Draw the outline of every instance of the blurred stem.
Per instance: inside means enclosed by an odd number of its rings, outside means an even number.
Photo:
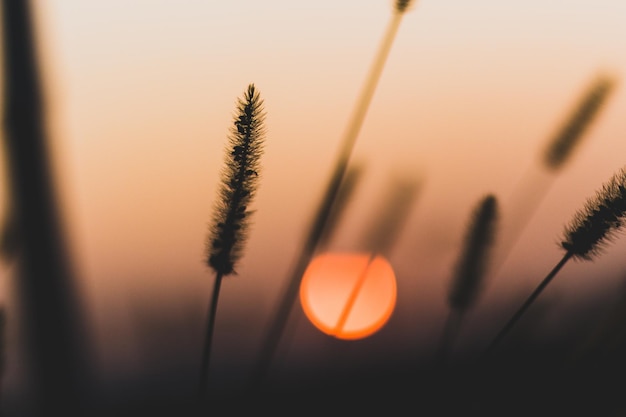
[[[249,389],[257,389],[265,377],[288,322],[291,311],[296,303],[301,278],[314,255],[319,243],[322,238],[335,201],[345,174],[354,144],[358,136],[397,32],[403,15],[402,13],[394,13],[381,44],[380,45],[370,70],[343,138],[338,158],[319,207],[316,212],[303,248],[288,282],[261,348],[259,363],[252,376]]]
[[[205,398],[207,395],[209,377],[210,359],[212,347],[212,342],[214,331],[217,307],[223,274],[222,273],[218,273],[215,278],[212,298],[209,305],[207,325],[202,355],[202,360],[200,372],[200,377],[198,389],[198,394],[200,398]]]
[[[364,284],[371,265],[378,253],[373,251],[370,255],[364,268],[359,275],[358,278],[353,287],[340,314],[337,324],[336,324],[332,334],[335,335],[339,334],[343,328],[356,301],[356,299]]]
[[[9,206],[15,216],[19,244],[17,291],[20,318],[24,331],[30,374],[29,383],[33,384],[35,408],[40,407],[48,413],[63,415],[75,411],[91,381],[87,334],[87,329],[82,321],[84,313],[76,289],[70,261],[66,250],[65,237],[55,191],[54,173],[48,151],[40,83],[36,58],[35,31],[32,27],[31,1],[2,0],[4,108],[4,144],[6,148],[10,199]]]
[[[440,366],[444,366],[447,362],[450,350],[454,342],[458,335],[464,314],[461,311],[450,309],[444,325],[437,355],[437,364]]]

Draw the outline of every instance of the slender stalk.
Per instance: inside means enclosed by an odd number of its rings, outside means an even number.
[[[524,313],[552,280],[566,263],[574,256],[574,253],[568,251],[559,262],[543,280],[504,326],[496,336],[487,348],[485,352],[487,354],[491,353],[501,342],[506,335],[508,334]]]
[[[436,364],[439,366],[443,366],[446,364],[450,350],[454,343],[458,335],[464,315],[464,313],[460,311],[452,309],[449,309],[444,325],[437,352]]]
[[[394,13],[365,82],[360,96],[357,100],[355,109],[349,121],[341,146],[338,158],[328,184],[310,227],[302,249],[282,295],[262,344],[258,363],[252,375],[249,386],[249,390],[256,390],[265,377],[287,325],[292,309],[296,302],[301,279],[314,254],[323,235],[335,201],[342,183],[355,142],[361,129],[389,53],[404,14],[397,11]]]
[[[574,258],[581,260],[591,260],[602,251],[602,249],[612,237],[616,235],[626,222],[626,167],[622,167],[590,198],[586,202],[583,208],[575,213],[572,221],[566,225],[562,241],[559,246],[566,251],[563,258],[544,279],[537,288],[503,328],[487,348],[486,353],[490,353],[501,341],[532,303],[569,259]]]
[[[201,370],[198,388],[198,395],[203,398],[207,393],[209,377],[210,361],[212,342],[214,331],[218,300],[223,274],[219,273],[216,276],[211,300],[209,306],[208,313],[207,326],[203,348]]]
[[[209,305],[209,312],[202,356],[198,393],[201,399],[206,397],[209,378],[210,359],[217,307],[222,278],[231,275],[236,275],[235,265],[242,255],[252,212],[249,207],[255,195],[258,184],[260,168],[260,159],[263,149],[265,130],[264,124],[265,114],[262,99],[254,84],[249,84],[242,98],[237,100],[237,111],[230,129],[229,142],[225,152],[225,162],[222,172],[221,185],[213,216],[213,223],[206,243],[206,263],[216,274],[212,298]]]
[[[460,329],[462,319],[473,306],[477,300],[483,287],[486,274],[491,261],[491,252],[495,241],[499,212],[497,199],[494,194],[489,194],[480,199],[479,203],[472,213],[464,241],[463,249],[455,267],[453,277],[448,294],[449,313],[444,328],[440,343],[437,362],[440,366],[444,364]]]
[[[554,133],[539,156],[539,164],[530,166],[509,198],[506,210],[504,233],[498,248],[493,273],[497,274],[504,265],[517,241],[549,191],[557,176],[573,158],[577,150],[588,135],[590,129],[598,119],[615,89],[618,81],[615,77],[600,73],[595,76],[570,111],[567,117]]]
[[[335,335],[339,334],[343,328],[356,301],[357,297],[361,290],[365,282],[366,277],[370,267],[372,263],[378,254],[374,252],[370,254],[370,255],[366,264],[364,268],[359,275],[357,280],[353,287],[345,304],[341,312],[332,334]]]
[[[14,223],[19,254],[17,261],[17,299],[20,310],[20,318],[25,337],[25,349],[29,362],[28,382],[33,391],[32,395],[35,408],[50,414],[68,415],[78,409],[91,383],[91,368],[88,335],[82,307],[66,243],[62,218],[58,203],[45,126],[45,108],[40,81],[30,1],[2,0],[3,68],[4,94],[3,138],[6,149],[10,200],[9,205]]]

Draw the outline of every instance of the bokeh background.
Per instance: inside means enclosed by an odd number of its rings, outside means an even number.
[[[203,331],[214,275],[203,263],[205,243],[235,101],[252,81],[265,99],[267,136],[253,223],[237,275],[224,280],[220,297],[213,358],[215,390],[235,390],[244,383],[256,359],[261,339],[296,259],[335,162],[344,131],[393,13],[391,0],[254,1],[78,0],[37,0],[33,2],[47,106],[48,130],[74,265],[88,312],[101,381],[111,386],[138,379],[179,381],[176,388],[193,390]],[[404,15],[350,160],[365,165],[365,174],[327,249],[358,252],[391,175],[403,175],[420,179],[420,191],[388,257],[397,274],[398,305],[383,330],[361,341],[334,341],[314,328],[295,307],[291,335],[280,347],[280,360],[273,366],[272,377],[353,371],[373,365],[395,366],[433,353],[447,313],[446,293],[472,208],[485,193],[494,193],[504,204],[530,171],[548,190],[498,275],[491,276],[460,337],[458,349],[480,349],[563,255],[558,243],[565,224],[602,183],[626,163],[626,97],[619,81],[626,69],[626,3],[620,0],[529,0],[522,2],[491,0],[420,0]],[[552,302],[532,337],[541,341],[577,327],[571,313],[580,310],[599,315],[624,291],[626,240],[618,238],[593,262],[569,262],[542,297]],[[540,154],[597,73],[611,74],[619,83],[575,153],[557,175],[541,170]],[[5,392],[19,392],[22,365],[17,341],[10,343]],[[12,266],[2,266],[3,299],[11,312]]]

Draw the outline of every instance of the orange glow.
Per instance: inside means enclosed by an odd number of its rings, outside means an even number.
[[[300,287],[300,298],[306,316],[322,332],[341,339],[360,339],[375,333],[388,321],[395,307],[397,294],[396,279],[392,266],[383,256],[358,253],[325,253],[314,258],[305,272]]]

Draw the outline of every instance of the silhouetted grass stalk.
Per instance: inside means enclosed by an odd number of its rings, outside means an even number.
[[[14,236],[19,248],[17,263],[17,304],[20,309],[20,326],[23,330],[29,374],[26,379],[31,393],[31,403],[38,412],[44,410],[49,415],[72,415],[82,406],[87,390],[91,388],[90,349],[83,308],[75,288],[76,284],[66,246],[63,224],[59,210],[45,129],[45,115],[36,56],[35,31],[32,27],[33,15],[29,1],[3,0],[2,7],[4,102],[4,136],[8,169],[9,207],[12,224],[10,233],[17,231],[20,237]]]
[[[365,266],[359,275],[350,292],[347,300],[340,313],[338,320],[332,333],[334,335],[339,334],[344,327],[349,315],[364,284],[370,267],[372,263],[379,254],[375,252],[371,252],[369,257]]]
[[[297,300],[300,281],[317,248],[324,231],[345,174],[354,145],[359,133],[398,29],[403,15],[403,11],[407,9],[406,1],[401,1],[396,6],[403,7],[402,11],[396,8],[374,61],[366,80],[360,96],[357,100],[355,110],[350,119],[339,152],[338,158],[318,208],[316,211],[303,246],[287,285],[279,301],[278,307],[271,319],[270,326],[261,346],[258,365],[253,372],[250,382],[249,389],[256,389],[265,377],[287,324],[292,309]]]
[[[497,248],[493,272],[497,274],[506,261],[521,234],[552,186],[557,174],[561,172],[568,161],[572,159],[575,150],[579,148],[586,134],[597,119],[601,111],[606,105],[608,99],[615,88],[617,83],[616,79],[604,74],[598,74],[591,81],[563,123],[555,133],[542,152],[539,166],[531,165],[510,196],[505,218],[506,222],[503,238]],[[541,172],[537,172],[537,168],[541,168]]]
[[[570,224],[565,227],[564,239],[560,245],[566,252],[562,259],[542,281],[539,285],[499,332],[487,348],[486,353],[490,352],[497,347],[539,295],[568,261],[573,258],[585,260],[590,260],[601,251],[603,245],[612,238],[623,225],[626,217],[626,169],[622,168],[597,192],[595,196],[587,201],[583,209],[577,212]]]
[[[444,364],[448,357],[449,351],[457,336],[463,319],[468,310],[473,307],[480,293],[491,259],[491,253],[495,240],[498,212],[497,201],[494,195],[489,194],[480,200],[471,217],[460,257],[456,266],[448,295],[449,312],[444,327],[438,351],[438,364]]]
[[[229,145],[226,150],[224,167],[219,195],[214,212],[212,228],[207,241],[207,264],[216,274],[212,296],[209,306],[207,325],[203,350],[200,377],[198,388],[199,396],[203,398],[207,395],[212,344],[220,289],[223,277],[236,273],[234,267],[241,256],[251,213],[249,206],[255,194],[258,182],[259,160],[262,152],[265,132],[264,124],[265,114],[263,108],[263,101],[254,85],[250,83],[243,97],[237,104],[237,113],[229,135]]]
[[[405,178],[401,180],[394,178],[386,189],[388,196],[382,199],[382,204],[374,219],[374,223],[367,231],[367,236],[361,240],[365,243],[365,249],[369,254],[368,260],[356,281],[341,312],[335,328],[336,335],[344,326],[360,291],[364,284],[371,265],[378,256],[388,256],[391,249],[403,225],[407,218],[418,188],[418,183],[414,180]]]
[[[332,239],[338,226],[346,212],[350,202],[353,198],[359,183],[362,179],[365,169],[363,164],[355,163],[349,165],[343,179],[321,235],[318,241],[317,250],[324,250]],[[291,344],[293,333],[284,329],[282,338],[287,346]],[[294,317],[294,323],[290,326],[295,329],[304,317],[301,314]]]

